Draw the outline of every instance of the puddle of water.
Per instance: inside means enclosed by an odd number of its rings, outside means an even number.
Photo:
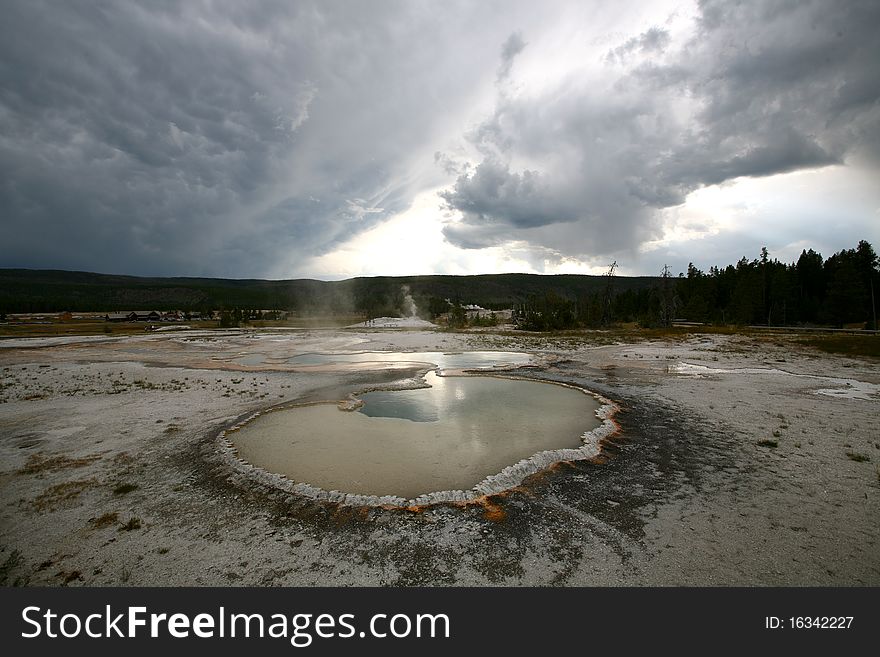
[[[831,388],[816,390],[817,394],[838,398],[866,400],[876,400],[880,395],[880,386],[873,384],[853,380],[847,381],[843,380],[844,388]]]
[[[254,366],[263,364],[266,360],[266,356],[262,354],[252,354],[237,358],[233,361],[234,363],[246,366]]]
[[[728,369],[716,368],[682,362],[673,366],[670,370],[676,373],[694,376],[728,374],[747,374],[766,375],[771,374],[810,379],[831,383],[840,387],[834,388],[825,388],[814,391],[816,394],[845,399],[874,400],[880,397],[880,385],[874,384],[853,379],[794,373],[774,368],[732,368]]]
[[[531,355],[519,352],[480,351],[476,352],[453,353],[435,352],[368,352],[346,353],[312,353],[300,354],[288,359],[288,364],[305,366],[352,363],[421,363],[435,365],[442,370],[455,369],[469,369],[524,365],[531,362]]]
[[[671,366],[670,371],[677,373],[696,376],[708,374],[777,374],[797,376],[776,368],[716,368],[683,362]]]
[[[481,377],[440,377],[432,372],[425,377],[431,388],[365,394],[362,412],[346,412],[328,404],[287,409],[260,416],[229,436],[245,461],[267,470],[326,490],[377,496],[398,496],[409,500],[434,491],[467,490],[507,468],[540,452],[583,447],[582,436],[601,425],[595,415],[600,403],[580,390],[540,382]]]

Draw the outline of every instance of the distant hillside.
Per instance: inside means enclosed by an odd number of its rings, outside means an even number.
[[[603,276],[510,274],[463,276],[426,276],[358,278],[331,282],[306,279],[276,281],[197,278],[150,278],[49,270],[0,269],[0,312],[115,311],[148,309],[215,310],[226,308],[290,310],[304,312],[366,312],[384,314],[401,308],[406,285],[421,311],[437,310],[445,299],[497,309],[524,302],[530,298],[551,293],[570,300],[603,293],[608,281]],[[617,277],[613,280],[615,293],[652,287],[659,280],[654,277]]]

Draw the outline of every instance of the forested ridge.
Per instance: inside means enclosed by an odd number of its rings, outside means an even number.
[[[755,259],[742,258],[735,264],[711,267],[707,273],[692,265],[675,277],[667,271],[649,287],[621,290],[617,284],[619,277],[608,276],[604,288],[579,297],[567,297],[548,291],[517,307],[516,316],[520,327],[536,330],[556,330],[607,325],[616,322],[637,322],[643,326],[669,326],[675,319],[714,324],[799,326],[835,326],[862,325],[866,328],[875,328],[877,295],[880,291],[880,275],[877,255],[869,242],[863,240],[854,248],[842,250],[825,259],[813,249],[805,249],[795,263],[784,263],[772,257],[765,247]]]
[[[197,278],[149,278],[47,270],[0,269],[0,312],[125,311],[148,309],[196,311],[269,309],[300,313],[356,313],[368,317],[401,314],[405,295],[410,293],[423,317],[432,318],[448,313],[462,325],[469,321],[461,309],[465,304],[476,304],[492,311],[512,307],[519,327],[538,331],[596,327],[623,322],[637,322],[643,326],[668,326],[675,319],[718,324],[808,326],[875,326],[876,298],[880,291],[879,260],[871,244],[863,240],[855,248],[844,249],[826,258],[812,249],[804,249],[796,262],[785,263],[773,258],[765,247],[754,259],[742,258],[736,263],[701,271],[692,264],[677,276],[666,270],[657,276],[630,277],[613,275],[613,267],[607,276],[512,274],[453,276],[366,277],[337,281],[302,279],[276,281]]]
[[[443,275],[392,277],[366,277],[335,281],[304,279],[282,280],[187,278],[152,278],[50,270],[0,269],[0,313],[77,311],[102,312],[175,309],[184,311],[272,309],[300,313],[356,313],[374,316],[399,314],[404,306],[403,299],[408,290],[423,316],[434,316],[449,309],[449,304],[476,304],[495,309],[508,308],[548,292],[574,299],[602,288],[605,282],[601,276],[567,275],[501,274],[461,276]],[[618,277],[617,290],[648,288],[655,284],[657,277]]]

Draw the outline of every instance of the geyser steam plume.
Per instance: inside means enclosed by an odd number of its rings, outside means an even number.
[[[417,307],[412,296],[411,295],[409,286],[403,284],[402,291],[404,295],[403,299],[402,310],[404,317],[409,318],[417,318]]]

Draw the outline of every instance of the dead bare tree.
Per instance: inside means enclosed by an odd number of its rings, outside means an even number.
[[[660,303],[660,324],[665,327],[670,327],[673,321],[675,301],[671,283],[671,278],[668,265],[664,265],[661,276],[662,280],[662,285]]]
[[[610,324],[612,320],[612,308],[614,281],[614,271],[617,266],[617,262],[614,260],[605,276],[607,277],[607,281],[604,293],[602,308],[602,325],[606,326]]]

